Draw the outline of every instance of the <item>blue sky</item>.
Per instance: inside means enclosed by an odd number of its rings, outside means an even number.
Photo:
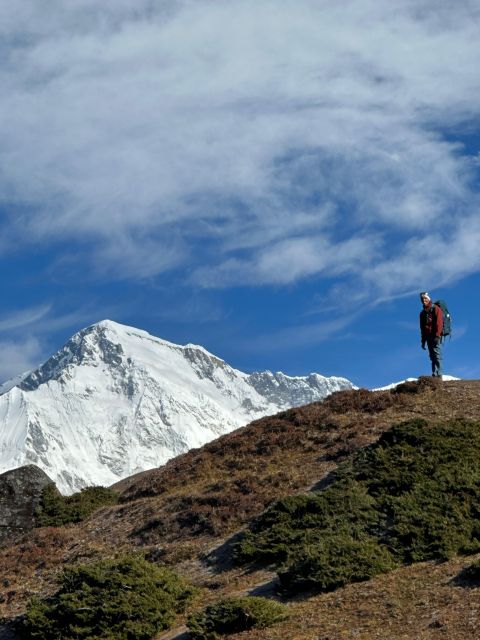
[[[133,325],[176,343],[197,342],[241,370],[281,370],[292,375],[317,373],[347,376],[359,385],[370,387],[429,372],[428,360],[418,343],[419,290],[448,300],[454,320],[454,334],[445,351],[447,373],[461,377],[480,378],[478,345],[480,256],[479,174],[480,170],[480,8],[477,2],[430,0],[353,1],[309,0],[90,0],[11,3],[0,0],[0,137],[0,265],[3,274],[0,301],[0,379],[5,379],[39,364],[78,329],[105,318]]]

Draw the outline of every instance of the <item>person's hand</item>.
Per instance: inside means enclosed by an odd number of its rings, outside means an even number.
[[[423,340],[421,345],[423,350],[424,350],[426,349],[425,342],[423,342]]]

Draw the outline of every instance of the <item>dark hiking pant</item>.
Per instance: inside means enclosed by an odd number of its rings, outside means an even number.
[[[428,351],[431,362],[432,370],[432,376],[442,376],[442,343],[437,339],[432,337],[428,337],[427,340]]]

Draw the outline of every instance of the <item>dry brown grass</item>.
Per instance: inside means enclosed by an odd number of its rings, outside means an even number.
[[[332,593],[294,600],[289,603],[290,617],[285,622],[268,629],[247,632],[230,636],[232,640],[342,640],[346,638],[360,640],[473,640],[479,637],[480,613],[480,589],[460,587],[455,579],[459,574],[474,558],[459,558],[440,564],[429,562],[402,568],[364,583],[349,585]]]

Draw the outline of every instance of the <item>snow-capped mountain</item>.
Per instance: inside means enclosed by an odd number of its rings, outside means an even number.
[[[105,320],[76,333],[64,346],[35,371],[4,384],[0,389],[0,472],[33,462],[51,476],[63,492],[68,493],[91,484],[109,485],[134,473],[164,464],[170,458],[207,442],[255,419],[291,407],[322,399],[334,391],[355,387],[348,379],[312,374],[305,377],[290,377],[281,373],[264,372],[249,374],[236,370],[200,346],[192,345],[180,346],[157,338],[144,331]]]

